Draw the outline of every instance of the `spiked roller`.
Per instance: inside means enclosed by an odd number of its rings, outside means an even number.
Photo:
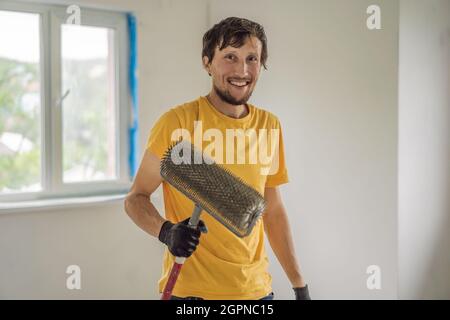
[[[202,210],[208,213],[237,236],[244,237],[250,234],[255,224],[265,209],[265,202],[261,194],[228,170],[220,166],[193,146],[189,141],[181,140],[168,148],[161,161],[160,168],[161,177],[195,203],[195,209],[189,221],[189,226],[196,227]],[[185,258],[176,257],[174,265],[163,293],[162,300],[170,299],[173,288]]]

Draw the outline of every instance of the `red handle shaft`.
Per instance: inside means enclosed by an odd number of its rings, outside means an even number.
[[[172,293],[174,287],[180,272],[182,266],[183,266],[182,262],[181,264],[176,262],[175,261],[170,272],[170,274],[162,295],[161,300],[170,300]]]

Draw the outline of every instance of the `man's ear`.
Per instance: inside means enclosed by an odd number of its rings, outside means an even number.
[[[209,59],[207,56],[203,56],[202,59],[203,66],[206,71],[208,72],[209,76],[211,76],[210,70],[210,66]]]

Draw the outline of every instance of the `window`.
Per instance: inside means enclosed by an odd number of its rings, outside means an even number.
[[[41,179],[42,175],[41,168],[41,106],[40,55],[39,34],[40,16],[36,14],[0,11],[0,39],[7,44],[0,47],[0,191],[4,194],[16,192],[29,192],[42,190]],[[11,30],[18,30],[12,33]]]
[[[81,25],[68,24],[67,6],[62,6],[2,1],[0,5],[0,38],[2,42],[0,49],[0,201],[5,202],[75,196],[100,195],[126,192],[130,186],[128,129],[131,116],[131,101],[128,77],[129,50],[126,14],[93,9],[81,8]]]
[[[63,162],[63,183],[80,182],[116,179],[116,167],[115,144],[117,140],[115,125],[115,90],[114,31],[108,28],[93,27],[70,25],[62,25],[61,36],[62,70],[63,106],[62,110],[63,136],[63,148],[62,152]]]

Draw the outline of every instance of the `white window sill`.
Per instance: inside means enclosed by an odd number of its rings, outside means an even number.
[[[86,197],[77,197],[63,198],[39,200],[35,200],[16,202],[0,202],[0,214],[3,214],[20,212],[41,211],[51,209],[61,209],[103,205],[113,203],[123,202],[127,194],[115,194],[113,195],[92,196]]]

